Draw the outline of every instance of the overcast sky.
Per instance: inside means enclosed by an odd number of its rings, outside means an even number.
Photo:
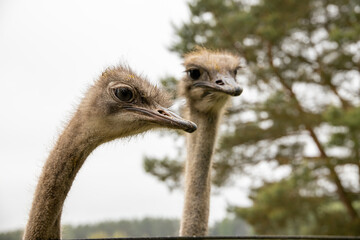
[[[0,232],[25,227],[37,180],[47,156],[63,127],[69,119],[86,89],[107,66],[126,61],[136,72],[145,74],[156,84],[162,76],[169,74],[182,77],[181,59],[166,49],[176,38],[170,23],[179,24],[188,19],[189,15],[185,0],[170,1],[166,0],[90,1],[52,1],[0,0],[0,122]],[[91,223],[100,221],[151,217],[181,217],[183,194],[181,190],[169,192],[165,185],[145,173],[142,166],[143,155],[162,156],[174,154],[175,144],[171,138],[167,138],[153,132],[135,138],[109,143],[97,148],[87,160],[76,179],[65,203],[63,214],[63,223]],[[218,220],[225,216],[227,203],[248,204],[245,190],[238,186],[222,191],[212,198],[210,222]]]

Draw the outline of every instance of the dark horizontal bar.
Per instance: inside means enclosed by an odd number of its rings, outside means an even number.
[[[102,238],[90,239],[93,240],[207,240],[205,239],[212,240],[268,240],[360,240],[360,236],[337,236],[333,235],[305,236],[294,236],[278,235],[280,236],[274,235],[261,235],[259,236],[214,236],[192,237],[139,237],[117,238]],[[89,239],[66,239],[69,240],[91,240]]]

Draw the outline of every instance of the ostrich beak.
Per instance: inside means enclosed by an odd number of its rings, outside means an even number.
[[[163,127],[165,127],[175,129],[180,129],[190,133],[194,132],[197,128],[196,124],[181,117],[174,113],[168,109],[160,106],[158,106],[154,109],[143,108],[141,107],[130,106],[125,108],[127,110],[133,111],[145,116],[147,121],[152,122]]]
[[[204,81],[194,82],[193,86],[195,87],[199,87],[206,88],[213,91],[220,92],[233,96],[239,96],[242,92],[243,90],[236,81],[234,77],[228,74],[223,74],[220,73],[216,74],[215,79],[210,82]]]

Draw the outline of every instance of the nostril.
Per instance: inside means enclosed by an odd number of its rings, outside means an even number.
[[[224,85],[224,82],[220,79],[218,80],[217,80],[214,82],[218,85]]]
[[[162,110],[158,110],[158,113],[162,115],[169,116],[170,118],[170,116],[166,111]]]

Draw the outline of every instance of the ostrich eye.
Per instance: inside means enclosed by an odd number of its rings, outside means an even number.
[[[114,95],[120,100],[126,102],[131,102],[129,101],[133,100],[134,95],[133,94],[132,90],[128,88],[124,87],[119,87],[121,88],[115,88],[114,91]]]
[[[198,69],[191,69],[187,71],[189,72],[188,73],[190,77],[194,80],[198,80],[200,78],[201,74],[200,70]]]

